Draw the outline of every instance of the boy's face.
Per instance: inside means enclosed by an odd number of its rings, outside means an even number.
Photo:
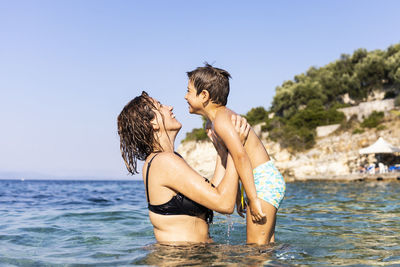
[[[200,94],[198,95],[196,95],[197,92],[192,81],[190,80],[189,79],[187,92],[185,98],[189,106],[189,113],[193,114],[200,114],[198,113],[203,107]]]

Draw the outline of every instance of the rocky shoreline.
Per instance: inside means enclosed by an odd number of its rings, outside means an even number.
[[[281,148],[280,144],[269,139],[267,133],[261,133],[259,126],[254,126],[255,131],[260,137],[277,168],[281,171],[287,182],[313,180],[340,181],[400,180],[400,173],[368,175],[359,173],[359,166],[365,163],[371,163],[376,160],[373,154],[367,156],[358,154],[358,150],[374,143],[379,137],[383,137],[387,141],[395,146],[400,147],[400,118],[397,114],[386,117],[381,130],[371,129],[359,134],[353,134],[348,131],[344,132],[339,129],[328,136],[318,138],[313,148],[302,152],[293,152],[285,148]],[[207,141],[189,141],[180,144],[177,150],[194,169],[206,177],[211,177],[215,166],[216,153],[211,143]]]
[[[286,182],[307,181],[319,181],[342,182],[360,182],[367,181],[371,182],[376,181],[400,181],[400,173],[394,173],[372,174],[368,174],[356,173],[354,174],[341,175],[323,176],[325,177],[319,176],[312,176],[296,178],[297,177],[291,177],[287,178]]]

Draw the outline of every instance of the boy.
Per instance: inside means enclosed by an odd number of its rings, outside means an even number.
[[[275,241],[274,230],[275,232],[276,213],[284,196],[285,190],[285,183],[282,176],[272,163],[264,146],[255,133],[253,129],[249,132],[248,138],[243,146],[231,120],[231,117],[234,112],[226,107],[229,90],[229,82],[230,74],[226,71],[207,64],[203,67],[200,67],[192,71],[187,73],[189,79],[187,92],[185,98],[189,105],[189,112],[193,114],[197,114],[205,116],[212,124],[212,128],[216,135],[222,140],[232,156],[237,171],[239,175],[247,196],[249,203],[249,208],[246,212],[247,231],[247,243],[266,244]]]

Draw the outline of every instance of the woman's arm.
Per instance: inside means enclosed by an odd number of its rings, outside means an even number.
[[[226,171],[220,184],[214,188],[204,180],[204,178],[195,171],[180,157],[172,153],[162,152],[152,162],[153,174],[156,168],[156,173],[160,175],[162,185],[170,188],[184,195],[194,201],[208,208],[221,213],[232,213],[234,209],[237,189],[238,185],[238,178],[232,157],[228,155],[227,158]]]
[[[221,152],[219,149],[221,148],[219,144],[214,142],[214,137],[212,123],[210,120],[207,120],[205,124],[205,130],[207,134],[208,137],[214,146],[217,152],[217,155],[216,164],[213,176],[210,180],[210,182],[214,185],[218,186],[223,177],[225,173],[227,155],[226,150],[226,146],[223,150],[222,157],[221,159]]]
[[[221,181],[222,180],[225,173],[225,166],[226,165],[222,164],[221,156],[218,154],[217,153],[217,157],[215,169],[213,177],[210,180],[210,181],[213,185],[218,186]]]

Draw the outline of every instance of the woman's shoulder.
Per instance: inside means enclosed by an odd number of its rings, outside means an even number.
[[[156,164],[161,167],[164,166],[171,166],[171,164],[175,164],[182,161],[183,159],[180,155],[174,152],[159,152],[153,156],[152,165]]]
[[[172,183],[177,179],[178,179],[188,172],[189,167],[182,157],[178,154],[173,153],[175,152],[161,152],[156,154],[153,161],[152,160],[151,166],[153,174],[157,176],[160,182],[165,183],[165,185]]]

